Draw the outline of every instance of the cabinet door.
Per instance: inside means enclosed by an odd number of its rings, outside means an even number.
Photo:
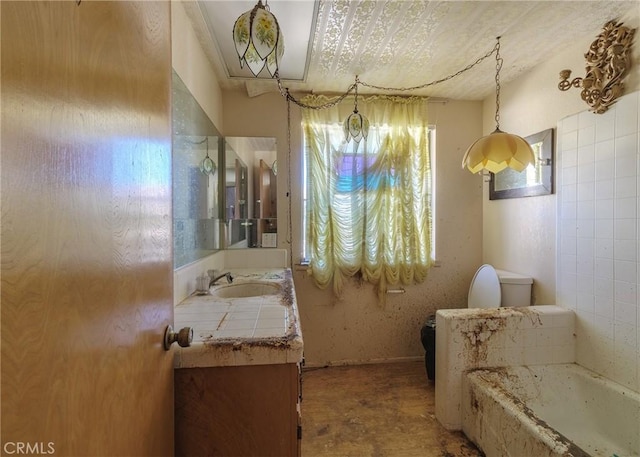
[[[176,402],[176,456],[215,455],[292,457],[299,455],[297,402],[298,398],[298,369],[296,364],[177,369],[175,374]]]
[[[163,330],[173,320],[171,238],[170,2],[57,1],[1,1],[0,5],[1,29],[1,254],[2,262],[1,285],[1,438],[4,452],[14,455],[31,448],[29,453],[84,456],[105,455],[171,455],[173,448],[173,382],[172,353],[162,350]]]

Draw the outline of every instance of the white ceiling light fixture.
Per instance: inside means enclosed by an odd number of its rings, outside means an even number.
[[[284,39],[276,17],[271,13],[267,2],[263,5],[262,0],[258,0],[254,8],[244,13],[235,21],[233,29],[233,39],[240,62],[241,69],[246,64],[256,78],[266,65],[269,74],[273,77],[278,77],[278,63],[284,53]]]
[[[499,55],[500,43],[500,37],[497,37],[496,54],[496,111],[495,116],[496,130],[487,136],[480,138],[469,147],[462,160],[462,168],[466,167],[473,173],[485,170],[496,173],[508,167],[520,172],[535,162],[535,155],[529,143],[520,136],[500,131],[499,121],[500,91],[499,74],[504,60]]]

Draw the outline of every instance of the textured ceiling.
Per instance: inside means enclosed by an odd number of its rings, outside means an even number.
[[[637,21],[640,11],[640,1],[437,1],[401,0],[321,0],[314,3],[313,31],[283,30],[286,51],[287,43],[298,43],[309,49],[310,53],[305,58],[306,77],[302,80],[289,80],[284,83],[293,91],[312,91],[316,93],[340,93],[345,91],[358,75],[361,81],[375,85],[389,87],[412,87],[442,79],[461,70],[492,50],[497,36],[501,36],[501,52],[504,62],[500,80],[505,83],[519,76],[572,43],[583,42],[586,50],[607,20]],[[250,96],[277,89],[275,81],[238,78],[230,78],[220,51],[221,45],[216,42],[204,16],[214,14],[223,8],[210,9],[185,1],[185,7],[207,54],[213,63],[223,89],[245,88]],[[483,99],[495,90],[495,57],[491,56],[473,69],[442,83],[436,84],[411,93],[452,99],[475,100]],[[284,24],[291,19],[286,16],[295,9],[286,4],[312,0],[270,0],[271,12]],[[230,37],[234,17],[221,22],[228,25]],[[360,87],[360,93],[381,91]]]

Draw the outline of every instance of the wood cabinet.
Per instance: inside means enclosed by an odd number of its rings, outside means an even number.
[[[300,428],[299,403],[301,399],[300,365],[292,364],[189,368],[175,369],[175,439],[177,456],[254,456],[267,457],[300,456]]]

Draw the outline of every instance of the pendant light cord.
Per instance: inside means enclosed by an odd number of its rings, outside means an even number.
[[[499,93],[499,78],[498,74],[502,66],[502,59],[499,55],[500,42],[499,41],[500,37],[497,37],[497,43],[490,51],[462,69],[443,78],[420,85],[411,87],[388,87],[375,85],[362,81],[356,76],[355,83],[349,86],[345,93],[330,101],[321,105],[308,105],[298,100],[291,95],[288,88],[284,87],[279,74],[279,68],[276,68],[272,78],[276,79],[280,94],[288,100],[294,103],[301,108],[316,110],[328,109],[337,105],[354,91],[357,99],[357,88],[358,84],[369,88],[383,91],[398,92],[414,91],[445,82],[458,76],[470,70],[478,65],[495,53],[497,62],[496,65],[497,72],[496,77],[497,88]]]
[[[287,152],[287,190],[286,194],[288,202],[288,232],[286,241],[289,246],[289,258],[290,262],[289,266],[293,271],[292,233],[293,229],[292,218],[292,207],[291,184],[291,117],[291,100],[288,95],[287,100],[287,143],[288,147]],[[287,96],[289,92],[287,88]]]
[[[496,37],[497,43],[495,47],[496,57],[496,74],[495,78],[496,86],[496,111],[495,116],[496,126],[496,130],[500,130],[499,125],[499,121],[500,117],[499,113],[500,103],[500,84],[499,75],[503,64],[503,60],[500,55],[500,37]]]
[[[356,74],[355,80],[354,87],[355,85],[355,90],[354,99],[355,97],[354,104],[354,113],[357,114],[358,112],[358,88],[357,86],[359,82],[359,79],[357,75]]]
[[[366,83],[366,82],[359,81],[360,84],[366,87],[384,91],[412,91],[422,89],[448,81],[470,70],[481,63],[495,53],[497,53],[499,48],[499,40],[496,45],[488,52],[469,65],[458,71],[443,78],[429,82],[424,84],[411,87],[403,87],[399,88],[380,86]]]

